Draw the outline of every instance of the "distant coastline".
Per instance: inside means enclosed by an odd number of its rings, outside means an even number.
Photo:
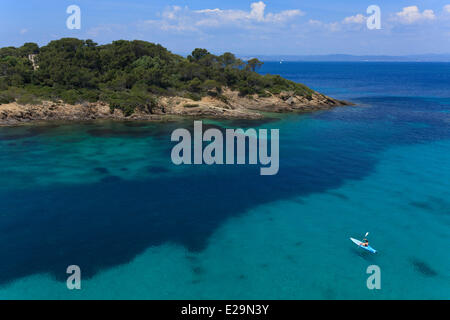
[[[331,54],[327,55],[257,55],[261,60],[267,62],[273,61],[296,62],[450,62],[450,54],[435,54],[413,55],[400,56],[378,55],[359,55],[337,54]],[[241,58],[244,59],[248,59],[251,55]]]

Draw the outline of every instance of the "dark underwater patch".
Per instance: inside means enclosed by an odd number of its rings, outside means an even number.
[[[50,132],[55,129],[59,127],[59,125],[46,124],[48,125],[36,125],[28,127],[23,127],[1,128],[0,135],[0,140],[16,140],[35,137]],[[5,132],[6,134],[2,133]]]
[[[26,140],[22,141],[21,145],[24,146],[29,147],[36,146],[40,144],[37,140]]]
[[[409,204],[412,206],[428,211],[432,211],[441,214],[450,214],[450,205],[446,200],[437,197],[431,196],[425,201],[411,201]]]
[[[428,200],[430,202],[434,204],[434,210],[439,212],[441,214],[450,214],[450,203],[447,199],[435,197],[436,196],[430,196]]]
[[[412,201],[411,200],[410,205],[415,207],[418,208],[426,210],[431,211],[433,210],[432,206],[428,203],[426,202]]]
[[[299,241],[295,243],[294,246],[299,247],[303,245],[303,241]]]
[[[170,172],[170,170],[164,167],[160,166],[148,166],[147,168],[146,166],[146,171],[153,174],[158,174]]]
[[[29,132],[24,132],[26,133],[8,134],[0,134],[0,140],[9,141],[13,140],[17,140],[24,139],[37,136],[38,134],[31,133]]]
[[[197,263],[199,259],[198,258],[197,256],[187,254],[186,257],[187,260],[192,263]]]
[[[230,127],[237,128],[252,128],[259,127],[263,125],[275,122],[280,120],[281,119],[267,117],[269,118],[256,119],[254,120],[241,119],[231,120],[227,121],[227,123]]]
[[[45,134],[51,131],[60,127],[60,125],[58,124],[42,124],[44,125],[39,125],[33,126],[28,128],[27,132],[34,135],[35,136],[42,134]]]
[[[107,125],[100,125],[96,127],[85,130],[88,134],[94,137],[113,137],[136,138],[144,138],[149,137],[170,142],[171,133],[176,129],[181,128],[189,128],[189,126],[193,126],[193,122],[191,123],[182,122],[176,123],[152,124],[148,123],[137,123],[127,122],[123,123],[120,122],[116,123],[110,123]]]
[[[141,138],[148,137],[152,135],[151,132],[149,132],[145,130],[118,130],[105,128],[101,128],[99,129],[94,129],[88,130],[88,134],[89,134],[94,137],[120,137]]]
[[[202,275],[206,273],[206,271],[203,267],[197,266],[196,266],[192,268],[192,272],[196,275]]]
[[[124,126],[132,128],[140,128],[147,127],[149,126],[149,122],[130,121],[129,121],[123,123]]]
[[[94,171],[100,174],[109,174],[109,170],[107,168],[101,167],[98,167],[94,168]]]
[[[364,249],[356,247],[357,248],[352,248],[352,252],[356,255],[368,262],[373,262],[374,260],[374,254]]]
[[[327,193],[329,194],[343,200],[349,200],[349,198],[345,195],[338,192],[335,192],[331,191]]]
[[[305,204],[306,202],[302,199],[296,198],[291,200],[294,202],[300,204]]]
[[[114,183],[119,183],[124,180],[122,179],[121,178],[117,176],[111,176],[113,175],[109,176],[108,176],[101,179],[101,182],[104,183],[109,183],[107,184]]]
[[[412,258],[411,261],[411,263],[415,270],[419,273],[425,276],[430,277],[434,277],[438,275],[438,273],[430,266],[425,262],[416,258]]]
[[[291,255],[286,255],[286,259],[292,263],[297,264],[297,260]]]

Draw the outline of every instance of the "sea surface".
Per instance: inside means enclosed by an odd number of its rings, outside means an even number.
[[[172,164],[170,134],[176,127],[192,128],[192,121],[163,123],[127,122],[53,123],[0,128],[0,299],[324,299],[450,299],[450,63],[289,63],[269,62],[259,72],[277,74],[302,83],[331,96],[354,102],[354,106],[307,114],[280,115],[269,121],[205,121],[205,126],[224,128],[275,128],[280,130],[280,171],[276,176],[259,176],[259,166],[176,166]],[[68,290],[66,269],[70,264],[81,267],[81,290]],[[372,265],[380,266],[381,290],[368,290],[366,269]],[[366,231],[377,255],[354,246],[349,237],[362,239]]]

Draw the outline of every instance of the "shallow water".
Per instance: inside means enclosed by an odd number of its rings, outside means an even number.
[[[259,176],[259,166],[174,166],[170,160],[170,133],[177,127],[192,127],[191,121],[162,124],[102,122],[0,128],[0,299],[37,298],[272,299],[346,299],[357,298],[380,299],[437,299],[450,297],[450,129],[450,64],[421,63],[267,63],[261,72],[278,73],[296,81],[300,81],[336,98],[351,100],[358,105],[311,114],[281,116],[278,121],[256,123],[208,120],[209,125],[224,127],[249,126],[280,129],[280,170],[277,176]],[[78,264],[82,271],[82,291],[69,291],[65,284],[67,265]],[[366,286],[368,265],[380,265],[383,289],[371,291]],[[376,255],[360,250],[349,241],[349,237],[360,238],[369,230],[371,245],[379,251]]]

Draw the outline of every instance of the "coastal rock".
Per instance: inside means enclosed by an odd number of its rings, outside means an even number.
[[[251,120],[265,117],[259,111],[280,113],[287,112],[303,112],[328,109],[338,106],[349,105],[349,103],[333,99],[319,93],[314,93],[310,96],[299,96],[292,92],[283,92],[277,95],[272,94],[262,97],[256,95],[240,96],[238,92],[225,88],[220,97],[205,96],[199,102],[183,97],[171,97],[163,96],[158,98],[158,106],[150,111],[138,109],[131,115],[127,116],[119,109],[112,110],[107,103],[101,102],[71,105],[60,102],[45,101],[38,105],[23,105],[12,103],[0,105],[0,125],[11,125],[33,121],[49,121],[53,120],[74,121],[81,121],[103,119],[128,120],[139,120],[162,121],[174,116],[215,118],[220,119],[246,119]]]

